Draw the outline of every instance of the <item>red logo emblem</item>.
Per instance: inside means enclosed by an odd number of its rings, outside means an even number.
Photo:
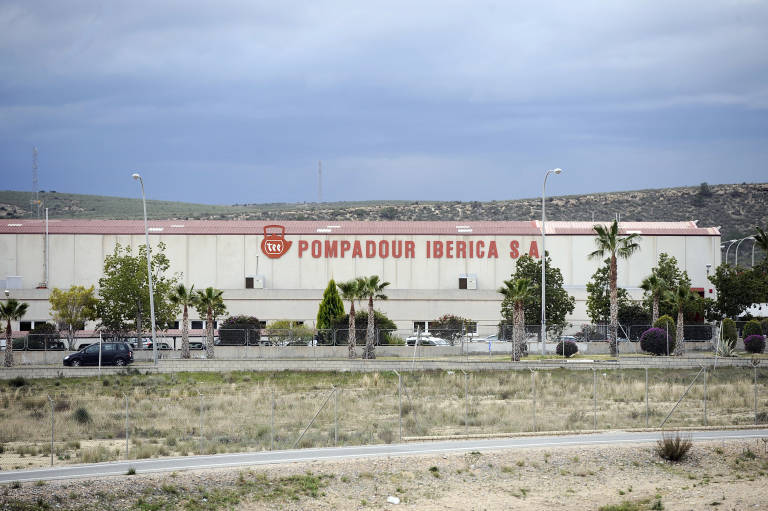
[[[267,257],[275,259],[279,258],[288,251],[292,244],[292,242],[285,239],[285,227],[280,225],[266,225],[264,228],[264,237],[261,244],[262,251]]]

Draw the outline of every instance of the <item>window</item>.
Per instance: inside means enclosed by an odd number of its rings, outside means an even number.
[[[475,322],[468,322],[466,323],[465,324],[466,332],[469,333],[477,333],[477,323]]]
[[[461,277],[459,278],[458,287],[460,289],[467,289],[467,278],[465,277]]]
[[[110,353],[114,351],[115,350],[115,346],[114,345],[110,343],[107,343],[102,345],[102,353]]]
[[[179,329],[180,327],[180,322],[178,321],[170,321],[168,324],[168,328],[171,329]]]
[[[426,322],[424,321],[414,321],[413,324],[413,329],[414,333],[418,332],[419,331],[424,332],[426,328]]]
[[[472,290],[477,289],[477,274],[459,274],[458,281],[458,289],[465,289]]]
[[[193,329],[198,330],[203,329],[203,321],[201,320],[195,320],[191,321],[191,329]]]
[[[33,327],[31,321],[21,321],[20,324],[20,331],[31,331]]]
[[[254,278],[252,277],[246,277],[245,280],[245,288],[248,289],[253,289],[254,287]]]
[[[86,349],[86,353],[90,354],[94,354],[99,352],[99,344],[93,344],[87,347]]]
[[[259,328],[262,329],[266,329],[267,325],[267,321],[259,321]]]

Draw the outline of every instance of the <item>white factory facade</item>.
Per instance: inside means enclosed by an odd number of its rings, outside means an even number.
[[[378,275],[389,283],[386,300],[376,304],[403,330],[446,314],[455,314],[490,326],[500,319],[501,295],[496,291],[515,269],[517,259],[525,253],[538,258],[542,255],[541,223],[537,221],[515,222],[465,221],[447,222],[343,222],[291,221],[287,222],[170,220],[149,222],[150,244],[165,243],[171,273],[181,273],[181,282],[198,289],[212,286],[223,290],[228,313],[253,315],[264,321],[291,319],[312,327],[324,289],[331,278],[339,282],[359,276]],[[145,242],[144,223],[139,221],[75,220],[51,220],[47,225],[41,220],[4,220],[0,227],[0,279],[11,296],[31,304],[24,325],[49,319],[48,290],[76,285],[98,285],[105,256],[112,253],[117,243],[136,249]],[[682,270],[688,271],[694,288],[712,297],[706,272],[720,264],[720,232],[715,227],[698,227],[695,222],[621,222],[621,233],[639,233],[641,249],[627,261],[619,261],[619,284],[638,300],[642,295],[639,286],[663,252],[676,257]],[[546,248],[554,265],[561,270],[567,291],[576,298],[576,308],[569,320],[575,324],[586,322],[586,285],[601,261],[587,258],[595,248],[593,222],[546,222]]]

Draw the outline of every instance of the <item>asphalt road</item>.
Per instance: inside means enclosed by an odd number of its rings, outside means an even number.
[[[251,466],[322,460],[331,460],[372,457],[403,456],[410,455],[539,447],[556,448],[560,446],[583,446],[601,444],[653,443],[660,438],[660,432],[625,432],[617,431],[606,433],[485,439],[475,440],[459,440],[349,447],[268,451],[246,453],[136,460],[93,464],[71,465],[51,468],[0,472],[0,483],[15,481],[23,482],[30,481],[95,477],[126,474],[131,467],[138,473],[160,472],[215,468]],[[768,429],[751,429],[747,430],[725,430],[691,431],[684,434],[690,434],[693,441],[705,441],[752,438],[768,438]]]

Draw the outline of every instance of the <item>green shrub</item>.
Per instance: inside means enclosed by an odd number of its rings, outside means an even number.
[[[222,344],[242,345],[246,343],[246,334],[247,340],[251,345],[257,343],[260,338],[260,321],[256,317],[244,315],[228,316],[219,326],[219,338]]]
[[[576,343],[569,340],[564,341],[565,345],[565,357],[568,358],[572,356],[578,352],[578,347]],[[563,354],[563,340],[557,344],[556,349],[556,354],[562,356]]]
[[[763,335],[762,327],[759,321],[753,319],[747,322],[744,327],[742,335],[745,339],[750,336],[755,335]]]
[[[87,408],[83,407],[78,407],[75,411],[71,417],[79,424],[84,425],[90,423],[92,419],[89,412],[88,412]]]
[[[643,351],[657,355],[666,355],[674,353],[675,343],[675,339],[672,333],[668,334],[664,329],[655,327],[644,331],[640,338],[640,346]]]
[[[673,436],[671,435],[664,435],[657,443],[656,453],[662,458],[671,461],[680,461],[688,452],[692,446],[692,442],[690,437],[683,437],[678,433]]]
[[[672,336],[676,329],[676,324],[673,318],[668,315],[664,315],[657,319],[657,320],[653,325],[653,327],[662,329],[667,331]]]
[[[13,378],[8,381],[9,386],[14,387],[21,387],[27,385],[27,382],[24,377],[20,376],[18,376]]]
[[[752,334],[745,338],[744,342],[745,350],[750,353],[762,353],[765,348],[765,340],[764,336],[760,335],[756,335]]]
[[[725,318],[722,322],[722,337],[723,341],[727,343],[731,348],[735,347],[736,342],[738,334],[735,322],[729,318]]]
[[[766,336],[767,334],[768,336],[768,318],[765,318],[761,320],[762,335]]]
[[[390,338],[389,331],[393,331],[397,328],[394,322],[388,318],[385,314],[378,311],[374,311],[374,327],[380,331],[379,340],[380,344],[389,344]],[[366,306],[365,310],[357,310],[355,316],[355,338],[356,344],[361,344],[365,342],[368,319],[368,312]],[[347,345],[349,336],[349,313],[337,318],[333,324],[333,328],[337,330],[336,335],[336,345]],[[395,344],[393,338],[391,344]]]

